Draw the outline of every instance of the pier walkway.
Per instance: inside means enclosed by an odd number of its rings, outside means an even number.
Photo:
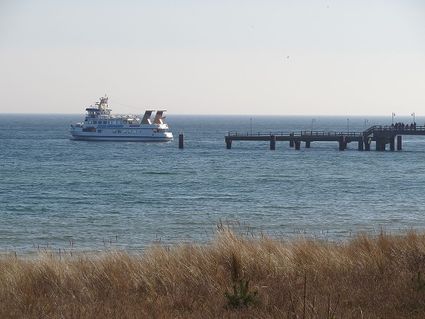
[[[227,149],[231,149],[233,141],[268,141],[270,144],[270,149],[275,151],[276,141],[285,141],[289,142],[290,147],[294,147],[297,150],[299,150],[303,141],[306,148],[310,148],[312,142],[326,142],[333,141],[337,142],[341,151],[345,150],[350,142],[357,142],[358,150],[363,151],[370,151],[372,142],[375,142],[376,151],[385,151],[388,144],[391,151],[398,150],[402,150],[402,135],[421,135],[425,136],[425,126],[406,126],[401,127],[395,126],[383,126],[375,125],[362,132],[302,131],[284,132],[252,133],[242,133],[231,131],[225,137],[225,141]]]

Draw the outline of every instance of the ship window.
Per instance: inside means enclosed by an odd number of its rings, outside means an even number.
[[[97,130],[98,133],[101,133],[103,131],[101,130]]]
[[[97,124],[97,121],[93,121],[93,124]]]
[[[107,124],[107,121],[103,121],[103,124]]]

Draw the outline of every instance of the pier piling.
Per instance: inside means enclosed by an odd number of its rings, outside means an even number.
[[[344,136],[340,136],[338,143],[339,141],[339,149],[340,151],[344,151],[346,149],[347,145],[347,143]]]
[[[301,141],[297,140],[294,141],[295,146],[295,150],[300,150],[300,147]]]
[[[376,151],[385,151],[386,147],[386,142],[384,138],[378,138],[376,141]]]
[[[232,145],[232,139],[230,137],[226,136],[225,139],[226,147],[227,149],[231,149]]]
[[[360,138],[358,142],[358,149],[359,151],[363,151],[364,149],[364,143],[363,138]]]
[[[365,151],[370,151],[370,147],[371,141],[370,139],[366,139],[365,141],[364,139],[364,147]]]
[[[305,148],[310,148],[310,141],[306,141],[305,144]]]
[[[395,149],[395,137],[391,137],[390,140],[390,151],[394,151]]]
[[[397,149],[398,151],[402,150],[402,137],[403,136],[399,135],[397,137]]]

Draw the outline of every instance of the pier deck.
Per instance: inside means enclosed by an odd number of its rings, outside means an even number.
[[[328,142],[333,141],[337,142],[339,146],[339,150],[345,150],[350,142],[358,142],[358,150],[364,150],[369,151],[371,147],[371,143],[375,141],[376,150],[381,151],[385,151],[387,143],[390,145],[390,150],[394,151],[397,143],[397,150],[402,150],[402,135],[420,135],[425,136],[425,126],[400,127],[390,126],[381,126],[375,125],[362,132],[304,131],[280,132],[274,132],[242,133],[231,131],[225,136],[226,148],[231,149],[233,141],[269,141],[271,150],[275,149],[277,141],[285,141],[289,142],[290,146],[298,150],[300,149],[301,142],[304,142],[306,149],[310,147],[312,142]]]

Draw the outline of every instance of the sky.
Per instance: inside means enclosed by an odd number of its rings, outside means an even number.
[[[114,113],[143,113],[146,108],[167,109],[170,114],[320,115],[408,115],[413,112],[425,116],[425,1],[410,0],[364,1],[285,1],[231,1],[199,1],[71,0],[0,0],[0,113],[84,113],[84,109],[106,93]]]

